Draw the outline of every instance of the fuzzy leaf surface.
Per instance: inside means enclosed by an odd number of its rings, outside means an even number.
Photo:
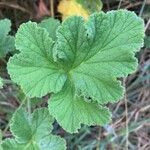
[[[14,50],[14,45],[15,45],[14,41],[14,37],[7,34],[10,32],[11,28],[11,24],[10,20],[6,19],[2,19],[4,20],[0,20],[0,58],[5,57],[8,52]]]
[[[39,142],[42,143],[37,145],[37,143],[22,144],[17,142],[16,140],[12,139],[6,139],[2,144],[3,149],[1,150],[44,150],[42,149],[47,150],[65,150],[66,148],[64,140],[58,136],[50,135],[44,138],[44,139]]]
[[[81,124],[92,125],[104,125],[110,121],[110,117],[111,117],[110,113],[108,109],[98,105],[96,102],[90,101],[85,101],[83,97],[78,97],[80,96],[75,95],[75,90],[71,83],[67,81],[62,91],[54,95],[49,101],[49,108],[50,114],[52,114],[56,119],[61,126],[67,131],[71,133],[79,132],[78,131],[78,130],[81,126]]]
[[[27,112],[22,109],[17,110],[13,117],[12,122],[10,127],[11,131],[15,137],[18,142],[22,143],[30,141],[32,139],[37,139],[37,140],[41,138],[46,134],[50,133],[53,127],[52,128],[53,119],[49,114],[49,113],[46,108],[41,108],[43,109],[38,109],[34,111],[34,112],[31,117]]]
[[[117,11],[111,11],[107,13],[96,13],[90,16],[89,20],[86,24],[81,17],[73,17],[66,20],[59,29],[57,33],[58,39],[57,49],[58,53],[61,57],[59,61],[67,67],[69,71],[71,77],[76,87],[76,90],[81,92],[83,95],[87,95],[91,97],[95,100],[102,104],[109,102],[114,102],[118,100],[122,97],[123,93],[123,87],[121,87],[120,82],[116,79],[119,77],[125,77],[129,74],[134,72],[137,66],[137,61],[134,56],[136,51],[138,51],[143,44],[144,32],[144,25],[143,20],[136,16],[135,12],[131,12],[124,10]]]
[[[48,32],[50,37],[55,41],[56,39],[56,32],[57,28],[61,25],[60,24],[59,20],[57,20],[53,18],[49,18],[42,21],[42,22],[38,24],[40,27],[45,28]]]
[[[21,149],[26,150],[41,150],[45,149],[46,150],[50,149],[55,150],[64,150],[66,149],[65,142],[63,139],[58,136],[53,136],[55,135],[50,134],[52,130],[52,124],[54,120],[53,119],[49,114],[48,110],[46,108],[43,108],[35,110],[31,116],[26,112],[22,109],[17,110],[13,117],[12,122],[10,128],[15,138],[16,139],[8,139],[3,142],[2,146],[4,150],[10,150],[8,149],[17,150]]]
[[[30,97],[41,97],[45,95],[50,92],[58,92],[62,87],[66,79],[64,72],[54,61],[52,51],[54,43],[52,39],[49,36],[48,32],[44,29],[40,27],[38,27],[36,23],[29,22],[25,24],[22,24],[18,31],[16,35],[15,42],[16,48],[21,51],[20,52],[20,53],[11,58],[8,64],[8,70],[12,80],[20,85],[26,94]]]

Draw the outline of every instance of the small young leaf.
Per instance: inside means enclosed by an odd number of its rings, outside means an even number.
[[[66,82],[66,83],[62,91],[54,95],[49,101],[49,110],[51,114],[55,117],[60,125],[67,131],[71,133],[79,132],[78,131],[78,130],[81,126],[81,124],[91,125],[95,125],[99,124],[100,125],[104,125],[110,121],[110,117],[111,117],[110,113],[107,108],[100,106],[95,102],[89,102],[85,101],[83,97],[79,97],[75,94],[75,90],[73,86],[70,82]]]
[[[14,44],[15,46],[14,41],[14,37],[7,34],[9,33],[11,29],[10,26],[11,28],[11,24],[10,20],[6,19],[2,19],[4,20],[0,20],[0,58],[5,57],[6,54],[10,51],[14,50]]]
[[[10,127],[11,131],[15,137],[18,142],[20,143],[24,143],[30,141],[32,139],[38,140],[44,136],[45,135],[49,134],[52,130],[52,124],[54,120],[53,119],[49,114],[49,113],[46,108],[41,108],[43,109],[38,109],[34,111],[34,112],[31,117],[27,112],[22,109],[17,110],[15,114],[13,116],[12,123]]]
[[[56,38],[56,32],[57,28],[61,25],[60,24],[59,20],[53,19],[54,18],[49,18],[42,21],[42,22],[38,24],[39,26],[46,29],[49,34],[49,35],[55,42]]]
[[[12,122],[10,128],[15,138],[16,139],[9,139],[5,140],[2,144],[3,150],[21,150],[19,149],[28,150],[41,150],[45,149],[46,150],[50,149],[55,150],[64,150],[66,149],[65,142],[63,139],[57,136],[55,136],[49,133],[52,131],[52,124],[54,120],[53,119],[49,114],[48,110],[46,108],[42,108],[34,111],[32,115],[30,115],[22,109],[17,110],[13,117]]]

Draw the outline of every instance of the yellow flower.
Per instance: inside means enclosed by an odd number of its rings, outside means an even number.
[[[89,12],[85,10],[82,6],[83,5],[81,5],[74,0],[63,0],[59,3],[58,7],[58,11],[64,16],[62,16],[63,20],[67,17],[74,15],[82,16],[86,19],[88,19],[89,15]]]

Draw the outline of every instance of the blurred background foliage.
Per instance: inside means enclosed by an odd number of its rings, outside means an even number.
[[[113,113],[112,118],[112,123],[107,125],[103,127],[95,126],[97,127],[91,127],[83,126],[80,130],[78,134],[69,134],[64,131],[56,122],[54,125],[54,133],[59,134],[67,140],[68,150],[127,150],[126,143],[128,141],[128,149],[133,150],[150,150],[150,1],[148,0],[77,0],[6,0],[0,0],[0,19],[9,18],[12,22],[12,26],[11,35],[15,34],[20,24],[29,20],[40,22],[43,18],[52,17],[62,20],[70,15],[82,15],[86,20],[90,14],[94,12],[103,10],[105,12],[110,11],[108,10],[127,9],[133,11],[138,15],[144,19],[145,23],[145,31],[146,33],[144,46],[141,50],[137,55],[139,61],[139,65],[137,70],[134,74],[130,75],[126,78],[126,98],[115,104],[109,104],[109,107]],[[9,130],[9,121],[13,113],[18,107],[20,105],[25,106],[25,96],[19,87],[12,83],[7,72],[6,65],[9,58],[15,52],[11,52],[4,58],[0,59],[0,75],[3,79],[4,88],[0,90],[0,142],[1,138],[7,138],[12,136]],[[32,109],[47,106],[47,100],[50,95],[48,95],[40,99],[35,98],[31,100],[32,105]]]

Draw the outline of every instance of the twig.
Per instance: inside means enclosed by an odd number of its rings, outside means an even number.
[[[125,9],[129,9],[137,6],[142,4],[142,2],[137,2],[133,4],[131,3],[125,7]]]
[[[12,8],[20,10],[23,12],[30,14],[30,11],[29,11],[22,7],[16,4],[9,3],[5,2],[0,2],[0,7],[1,5],[4,6],[11,7]]]
[[[54,17],[54,0],[50,0],[50,7],[51,17],[55,18]]]
[[[120,0],[118,7],[119,10],[121,6],[121,4],[123,0]]]
[[[141,17],[143,13],[146,3],[147,0],[144,0],[144,1],[141,8],[139,15]]]
[[[150,24],[150,19],[149,19],[145,27],[145,33],[148,28]]]
[[[8,106],[14,108],[15,108],[15,106],[9,103],[5,102],[2,101],[1,103],[0,101],[0,105]]]

